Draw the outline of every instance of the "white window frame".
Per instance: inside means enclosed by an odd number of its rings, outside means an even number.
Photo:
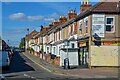
[[[57,33],[57,41],[59,41],[59,30]]]
[[[80,27],[82,25],[83,26],[82,22],[84,21],[80,20],[79,22],[79,26],[80,35],[82,35],[82,27]],[[80,31],[80,29],[81,29],[81,30]]]
[[[71,30],[71,26],[69,24],[68,29],[68,37],[72,36],[70,34]]]
[[[52,54],[56,55],[56,46],[53,46],[53,53]],[[54,49],[55,49],[55,50],[54,51]]]
[[[60,40],[62,40],[61,33],[61,29],[60,32]]]
[[[52,40],[53,42],[54,40],[54,34],[53,32],[51,36]]]
[[[88,18],[87,16],[84,20],[86,29],[86,33],[88,33]],[[87,24],[86,26],[86,22],[87,20]]]
[[[114,33],[115,31],[115,17],[113,16],[106,16],[105,18],[106,20],[105,25],[105,29],[106,33]],[[113,25],[114,26],[114,30],[112,31],[106,31],[106,25]],[[107,18],[113,18],[113,24],[107,24]]]
[[[73,22],[72,27],[73,31],[72,29],[72,35],[74,35],[74,23]]]
[[[50,52],[50,47],[48,46],[47,45],[46,50],[47,54],[51,53]],[[48,48],[48,49],[47,50],[47,48]]]

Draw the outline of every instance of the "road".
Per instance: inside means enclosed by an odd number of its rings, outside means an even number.
[[[33,79],[48,80],[67,80],[68,78],[71,79],[76,79],[76,77],[66,76],[59,75],[53,74],[49,72],[48,72],[37,65],[35,64],[21,53],[18,53],[16,52],[13,57],[11,67],[10,65],[10,69],[6,70],[8,69],[3,70],[2,73],[5,78],[17,78],[15,79],[20,78],[27,78],[25,80],[28,78],[30,79],[28,80]]]
[[[18,53],[16,52],[13,57],[12,62],[12,63],[9,70],[4,70],[2,71],[2,75],[8,80],[20,80],[18,79],[22,78],[22,80],[94,80],[92,79],[83,79],[77,76],[76,77],[70,76],[59,75],[51,73],[45,70],[36,64],[34,63],[21,53]],[[103,79],[106,80],[113,80],[111,79]],[[93,79],[96,80],[98,79]],[[101,80],[103,80],[102,78]]]

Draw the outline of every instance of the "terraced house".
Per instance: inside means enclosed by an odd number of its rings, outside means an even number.
[[[119,61],[119,52],[120,54],[119,47],[120,43],[119,39],[120,37],[119,33],[120,21],[120,2],[100,2],[93,6],[89,4],[87,0],[80,6],[80,13],[81,14],[77,15],[75,10],[69,10],[68,13],[68,17],[62,16],[61,15],[59,21],[55,20],[53,21],[55,22],[51,23],[49,29],[45,30],[47,31],[43,33],[39,35],[38,34],[39,38],[42,34],[42,38],[43,52],[46,54],[50,54],[55,56],[53,57],[49,57],[49,59],[51,59],[57,64],[61,66],[64,66],[64,59],[68,57],[70,66],[80,66],[78,65],[90,67],[101,66],[116,66],[116,67],[120,66]]]

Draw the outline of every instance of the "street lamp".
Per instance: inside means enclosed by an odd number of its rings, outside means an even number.
[[[64,67],[65,69],[69,69],[69,61],[68,52],[69,40],[65,40],[64,43],[66,47],[67,45],[67,58],[64,59]]]
[[[64,44],[65,44],[66,47],[67,45],[67,59],[68,57],[68,52],[69,40],[65,40]]]
[[[27,28],[27,31],[29,35],[29,28]]]

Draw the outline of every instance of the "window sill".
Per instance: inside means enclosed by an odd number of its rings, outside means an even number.
[[[113,32],[109,31],[111,32],[107,31],[104,33],[115,33],[115,31]]]

